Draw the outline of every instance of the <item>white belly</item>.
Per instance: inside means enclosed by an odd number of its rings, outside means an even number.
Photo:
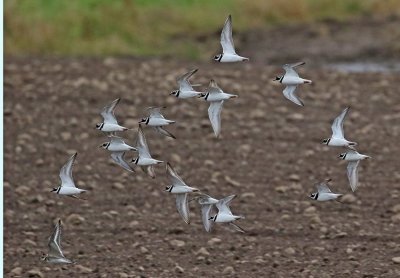
[[[195,97],[200,95],[202,93],[195,91],[180,91],[179,94],[178,98],[185,99]]]
[[[63,195],[71,195],[80,194],[80,193],[85,191],[86,190],[79,189],[75,187],[68,187],[62,186],[58,193],[58,194]]]
[[[347,153],[344,160],[349,161],[356,161],[366,159],[368,158],[368,156],[360,154],[348,153]]]
[[[341,196],[342,196],[342,194],[328,193],[319,193],[318,198],[317,200],[320,201],[325,201],[335,199]]]
[[[216,94],[209,94],[206,100],[209,102],[217,101],[226,100],[230,98],[234,98],[238,96],[230,94],[224,93],[218,93]]]
[[[299,77],[293,76],[286,76],[286,74],[283,78],[281,83],[285,85],[298,85],[306,83],[312,83],[312,81],[311,80],[307,80]]]
[[[220,222],[222,223],[231,222],[233,221],[241,218],[240,216],[236,216],[231,214],[222,213],[218,213],[215,222]]]
[[[339,146],[344,147],[349,146],[349,143],[352,143],[344,139],[336,138],[331,138],[331,139],[328,144],[330,146]]]
[[[147,125],[152,126],[163,126],[168,125],[172,123],[174,123],[174,121],[167,120],[162,118],[150,118],[150,119]]]
[[[124,151],[123,152],[131,150],[132,150],[136,149],[134,148],[133,147],[126,144],[115,144],[111,143],[108,147],[107,150],[114,152],[120,152]]]
[[[47,262],[52,263],[71,263],[73,262],[65,258],[53,257],[48,257],[46,260]]]
[[[160,163],[161,163],[163,162],[152,158],[140,158],[140,156],[137,164],[137,165],[142,166],[154,165]]]
[[[250,59],[234,54],[226,54],[224,53],[220,61],[221,62],[236,62],[247,61]]]
[[[101,130],[102,131],[106,132],[110,132],[123,131],[128,129],[119,125],[113,124],[104,124]]]
[[[170,192],[175,194],[188,193],[195,192],[199,190],[197,189],[192,187],[186,186],[173,186],[171,191]]]

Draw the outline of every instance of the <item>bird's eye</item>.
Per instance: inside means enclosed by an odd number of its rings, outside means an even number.
[[[168,188],[170,187],[166,187],[166,190],[170,189]]]

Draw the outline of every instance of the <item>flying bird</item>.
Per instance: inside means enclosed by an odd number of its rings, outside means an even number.
[[[167,126],[167,125],[175,123],[175,121],[165,119],[163,115],[162,115],[160,111],[161,107],[149,107],[148,109],[150,113],[149,117],[144,118],[143,117],[139,123],[140,124],[144,124],[152,127],[154,130],[163,135],[176,139],[176,137],[172,134],[163,128],[163,126]]]
[[[315,185],[318,191],[319,192],[313,193],[312,193],[310,197],[315,200],[320,201],[326,201],[334,199],[336,199],[342,196],[342,194],[340,194],[332,193],[330,189],[328,188],[327,183],[331,181],[331,179],[327,179],[323,182],[317,183]]]
[[[104,132],[112,132],[125,131],[129,129],[127,128],[119,125],[115,117],[114,112],[116,106],[119,102],[121,98],[119,98],[115,100],[110,104],[104,107],[101,113],[101,115],[104,119],[103,123],[97,124],[96,123],[96,128]]]
[[[74,263],[74,262],[68,259],[66,259],[62,251],[61,246],[61,220],[59,220],[55,227],[55,229],[52,235],[50,236],[48,244],[48,254],[44,254],[41,258],[41,260],[42,260],[49,263],[64,263],[69,264]]]
[[[209,118],[211,122],[216,137],[218,137],[220,133],[221,125],[221,113],[223,104],[225,100],[238,97],[237,95],[228,94],[223,92],[218,86],[214,80],[211,80],[209,85],[208,92],[201,95],[201,99],[202,98],[211,103],[210,104],[208,111]]]
[[[192,88],[195,86],[199,86],[199,84],[193,85],[189,82],[189,78],[195,74],[198,70],[199,69],[195,69],[181,76],[177,79],[177,82],[179,86],[179,90],[175,90],[170,93],[170,95],[174,95],[178,98],[185,99],[195,97],[200,97],[201,93],[201,92],[196,91]]]
[[[347,172],[348,178],[350,185],[350,186],[353,192],[357,189],[358,185],[358,167],[361,160],[368,159],[371,157],[369,156],[358,153],[354,147],[349,147],[348,149],[347,147],[347,152],[339,155],[339,158],[344,159],[342,160],[348,161]]]
[[[242,57],[237,54],[235,50],[234,43],[232,37],[232,19],[231,15],[229,15],[225,22],[224,26],[221,33],[221,40],[220,42],[224,53],[214,56],[214,60],[218,62],[232,62],[249,61],[249,58]]]
[[[329,146],[338,146],[345,147],[354,146],[358,143],[349,141],[344,138],[343,121],[348,112],[349,108],[351,107],[346,107],[343,111],[338,117],[336,117],[332,125],[332,137],[328,139],[324,139],[321,144],[325,144]]]
[[[286,71],[285,75],[276,77],[275,81],[278,81],[283,84],[287,86],[286,87],[283,92],[284,96],[291,101],[298,105],[303,106],[304,106],[303,102],[297,97],[296,92],[297,86],[301,84],[311,84],[312,82],[313,81],[301,78],[300,78],[296,71],[294,69],[295,67],[306,64],[304,63],[306,62],[297,62],[299,63],[285,64],[282,68]]]
[[[134,169],[126,162],[124,158],[125,152],[130,151],[137,151],[137,149],[129,145],[124,142],[123,138],[113,135],[108,135],[108,136],[111,140],[110,142],[106,142],[98,147],[103,148],[111,152],[111,158],[119,165],[125,169],[131,172],[134,172]]]
[[[244,217],[243,216],[239,216],[233,215],[229,207],[230,203],[236,196],[237,195],[231,195],[229,196],[224,198],[218,201],[216,205],[218,212],[215,216],[210,217],[209,220],[216,222],[224,223],[228,223],[237,231],[244,233],[245,231],[240,227],[234,223],[233,222],[239,219],[244,219]]]
[[[210,233],[213,221],[211,220],[210,219],[210,215],[213,208],[218,202],[220,200],[215,199],[210,196],[205,194],[201,194],[201,195],[195,198],[201,206],[202,221],[206,231]]]
[[[167,191],[175,195],[176,199],[176,206],[179,213],[185,222],[185,223],[189,224],[190,222],[189,216],[188,195],[190,193],[199,191],[199,189],[188,186],[176,172],[168,161],[166,168],[167,175],[171,181],[172,185],[166,187],[166,191]]]
[[[111,140],[110,142],[106,142],[99,146],[101,148],[103,148],[112,152],[118,152],[133,151],[137,151],[137,149],[136,148],[129,145],[124,142],[123,138],[120,137],[115,135],[108,135],[108,136]]]
[[[78,199],[82,199],[76,196],[76,195],[87,191],[87,190],[80,189],[75,186],[72,175],[72,168],[74,163],[77,156],[76,152],[67,162],[61,169],[60,173],[60,177],[62,182],[60,186],[56,188],[53,188],[51,192],[62,195],[67,195]]]
[[[132,164],[141,166],[142,170],[151,177],[155,179],[155,173],[153,168],[153,164],[154,165],[164,162],[163,161],[157,160],[152,158],[150,154],[146,139],[140,124],[138,130],[138,135],[136,144],[136,148],[138,151],[139,155],[137,158],[133,158],[132,160]]]

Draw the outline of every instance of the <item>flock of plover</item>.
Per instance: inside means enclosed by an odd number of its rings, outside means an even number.
[[[149,116],[140,120],[137,135],[137,141],[135,146],[131,146],[125,143],[123,138],[116,135],[117,132],[123,132],[131,129],[119,125],[114,114],[115,109],[120,100],[119,98],[103,108],[101,115],[104,119],[103,123],[97,124],[96,128],[101,131],[109,138],[109,142],[104,143],[99,146],[111,152],[111,158],[119,165],[127,171],[133,172],[136,165],[141,167],[148,176],[155,178],[154,166],[164,162],[153,158],[150,153],[142,126],[149,126],[162,135],[176,139],[176,137],[164,128],[169,125],[175,123],[175,121],[165,119],[161,112],[161,107],[149,107]],[[175,196],[177,209],[183,220],[188,224],[190,223],[189,214],[189,202],[196,200],[201,206],[201,216],[206,231],[210,233],[213,222],[229,223],[236,231],[246,232],[234,222],[245,217],[232,214],[229,207],[230,203],[237,195],[231,195],[219,200],[202,193],[200,189],[188,186],[177,173],[169,162],[166,162],[166,172],[172,184],[165,189]],[[169,94],[182,99],[198,97],[210,102],[208,113],[214,132],[217,138],[221,131],[221,112],[224,101],[238,96],[223,92],[214,80],[210,81],[208,88],[205,92],[196,91],[193,87],[201,86],[197,84],[190,84],[189,79],[198,71],[195,69],[176,79],[180,89],[173,91]],[[334,120],[332,127],[332,136],[328,139],[324,139],[321,143],[331,146],[345,147],[347,151],[338,157],[348,162],[347,173],[351,189],[355,191],[358,185],[358,166],[361,160],[370,158],[368,156],[359,154],[354,147],[357,143],[348,141],[344,138],[343,121],[348,112],[349,106]],[[298,85],[303,84],[312,84],[311,80],[300,78],[294,68],[304,64],[304,62],[283,65],[286,74],[278,77],[274,80],[286,85],[283,93],[286,98],[298,105],[304,106],[303,102],[297,97],[295,92]],[[229,15],[222,30],[221,37],[221,44],[224,52],[213,57],[216,62],[235,62],[248,61],[249,59],[238,55],[235,50],[232,35],[232,19]],[[77,156],[76,152],[61,169],[60,176],[62,183],[59,187],[51,189],[55,193],[81,199],[78,195],[86,191],[75,186],[72,175],[72,168]],[[42,256],[43,261],[55,263],[74,263],[63,255],[61,247],[61,221],[59,220],[48,242],[48,253]],[[311,194],[312,200],[325,201],[339,198],[343,194],[336,194],[331,192],[327,185],[330,179],[316,184],[318,192]],[[130,161],[125,161],[125,153],[130,151],[138,152],[138,156]],[[189,194],[195,194],[193,198],[189,199]]]

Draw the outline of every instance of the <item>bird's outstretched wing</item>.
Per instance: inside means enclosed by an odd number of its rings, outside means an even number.
[[[303,106],[304,106],[303,102],[298,98],[296,94],[296,90],[297,86],[295,85],[289,85],[284,89],[283,93],[286,98],[298,105]]]
[[[118,123],[116,119],[114,114],[114,110],[117,104],[119,103],[120,99],[120,98],[117,99],[112,102],[112,103],[104,107],[101,113],[101,115],[104,119],[104,123],[115,124],[117,125]]]
[[[187,186],[183,180],[181,178],[176,172],[173,168],[171,164],[168,162],[167,161],[166,169],[167,175],[172,182],[173,184],[173,186]]]
[[[124,159],[125,152],[112,152],[111,155],[112,159],[118,164],[125,169],[131,172],[135,172],[134,170]]]
[[[351,188],[353,192],[357,189],[358,185],[358,168],[360,161],[360,160],[356,161],[351,161],[348,163],[347,170],[348,177],[350,185]]]
[[[337,117],[336,117],[332,125],[332,138],[344,139],[343,121],[348,112],[350,108],[351,107],[348,107],[343,110],[343,112]]]
[[[236,54],[233,40],[232,35],[232,19],[231,15],[229,15],[225,22],[224,26],[221,33],[221,44],[223,49],[223,53],[226,54]]]
[[[222,99],[221,101],[217,101],[211,102],[209,107],[208,112],[209,118],[212,125],[212,127],[217,138],[219,136],[221,127],[221,115],[222,107],[224,102]]]
[[[60,173],[60,177],[62,182],[62,186],[71,187],[75,187],[74,180],[73,182],[72,170],[75,160],[77,156],[77,153],[74,154],[74,155],[70,157],[66,164],[62,167]]]
[[[195,74],[198,70],[199,69],[195,69],[193,70],[188,72],[183,75],[177,79],[177,82],[181,91],[193,91],[192,85],[190,84],[189,79],[191,76]]]

